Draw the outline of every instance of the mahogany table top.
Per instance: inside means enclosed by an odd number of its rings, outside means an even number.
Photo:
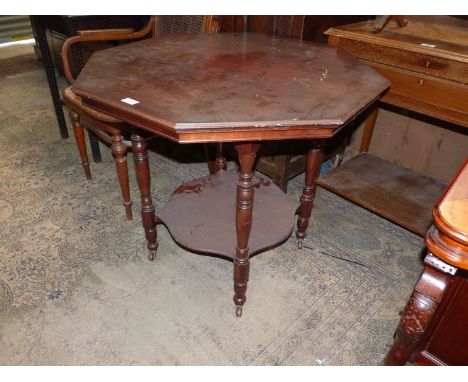
[[[84,99],[85,103],[117,118],[179,142],[228,141],[263,139],[324,138],[331,136],[380,95],[390,85],[388,80],[341,49],[320,44],[259,34],[222,34],[174,35],[154,40],[146,40],[95,52],[73,85],[72,90]]]

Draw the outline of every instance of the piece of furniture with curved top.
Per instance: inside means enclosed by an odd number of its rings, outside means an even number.
[[[128,149],[132,147],[130,140],[124,138],[131,136],[131,129],[129,125],[121,120],[110,115],[97,110],[84,104],[81,98],[73,92],[71,87],[67,87],[63,94],[63,100],[70,110],[70,119],[74,130],[76,141],[81,158],[84,171],[87,179],[91,179],[91,175],[85,142],[84,127],[111,146],[115,161],[117,173],[126,211],[127,219],[132,220],[132,213],[126,156]],[[66,40],[62,48],[62,56],[64,72],[68,81],[72,84],[75,80],[70,58],[70,52],[76,44],[89,42],[138,40],[152,34],[152,38],[158,38],[168,34],[177,33],[196,33],[216,31],[217,25],[212,16],[153,16],[145,27],[139,31],[135,31],[131,28],[115,29],[89,30],[78,31],[76,35]],[[94,135],[90,134],[90,142],[94,152],[99,152],[99,147],[91,138]],[[151,135],[147,140],[156,137]],[[223,156],[219,153],[218,157]]]
[[[468,158],[457,175],[433,208],[434,223],[427,232],[425,239],[428,253],[424,261],[424,269],[403,312],[400,323],[395,333],[395,341],[384,361],[386,365],[403,365],[407,363],[418,365],[468,365],[468,326],[467,322],[468,312]]]
[[[158,248],[155,211],[150,189],[150,172],[146,145],[140,134],[144,132],[158,135],[180,144],[233,142],[241,165],[238,175],[219,170],[210,176],[189,181],[177,188],[165,206],[158,210],[158,216],[179,244],[195,251],[207,252],[232,259],[236,315],[240,316],[245,302],[251,256],[279,244],[288,238],[294,227],[294,214],[298,215],[296,236],[300,247],[306,235],[326,140],[333,137],[388,88],[389,82],[377,73],[342,50],[319,44],[253,33],[239,34],[222,33],[218,34],[196,34],[141,41],[95,53],[72,86],[73,92],[81,97],[86,105],[125,121],[135,128],[132,141],[137,180],[140,188],[143,224],[151,259]],[[306,175],[299,207],[271,181],[253,176],[253,166],[262,141],[289,140],[308,139]],[[131,104],[124,101],[129,98],[133,100]],[[222,169],[223,160],[217,162]]]

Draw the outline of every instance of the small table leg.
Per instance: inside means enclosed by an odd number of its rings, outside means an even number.
[[[217,143],[216,144],[216,157],[214,167],[214,172],[218,172],[220,170],[225,170],[227,169],[226,158],[224,153],[223,144],[224,143],[219,142]]]
[[[137,180],[141,196],[141,214],[147,242],[147,246],[150,252],[148,256],[149,260],[154,260],[156,251],[158,246],[157,239],[156,221],[155,214],[155,208],[152,202],[150,187],[150,173],[147,152],[147,145],[144,138],[135,133],[131,136],[134,161]]]
[[[235,144],[235,148],[239,155],[240,168],[237,186],[236,223],[237,243],[233,274],[234,280],[234,295],[233,300],[236,306],[236,317],[242,316],[242,308],[246,300],[246,292],[249,275],[249,250],[248,243],[252,222],[253,201],[254,197],[253,175],[252,171],[258,149],[260,148],[260,144],[246,143]]]
[[[317,180],[320,173],[320,169],[324,156],[324,142],[321,140],[313,140],[310,148],[307,154],[306,170],[305,179],[305,183],[300,201],[300,205],[297,210],[298,218],[296,236],[299,249],[302,249],[303,241],[306,235],[306,229],[307,229],[317,186]]]

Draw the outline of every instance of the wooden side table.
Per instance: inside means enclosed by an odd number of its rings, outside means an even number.
[[[468,313],[468,158],[459,172],[433,209],[434,224],[428,231],[425,238],[428,253],[424,261],[424,269],[403,312],[400,323],[396,331],[394,344],[384,360],[386,365],[403,365],[407,363],[418,365],[468,365],[468,327],[467,323]]]
[[[390,83],[373,70],[343,51],[324,45],[257,34],[232,34],[171,35],[157,40],[147,40],[97,52],[93,55],[71,88],[88,105],[128,123],[135,128],[132,141],[136,172],[142,200],[142,219],[151,260],[158,246],[155,211],[150,190],[150,173],[146,146],[140,130],[159,135],[179,143],[210,143],[233,142],[238,155],[240,167],[238,175],[222,171],[225,162],[219,149],[216,162],[217,172],[210,176],[186,182],[176,189],[168,203],[159,211],[158,218],[167,226],[175,240],[181,245],[192,250],[213,253],[233,260],[234,298],[236,313],[240,317],[245,302],[251,256],[278,244],[291,234],[294,223],[294,214],[298,215],[296,236],[300,247],[305,237],[316,189],[325,141],[332,137],[385,91]],[[308,139],[306,175],[299,208],[272,182],[253,176],[253,166],[262,141]]]
[[[406,109],[468,128],[468,43],[468,21],[446,16],[413,16],[408,18],[407,26],[401,27],[393,23],[388,25],[378,35],[372,32],[377,22],[371,21],[356,23],[330,28],[325,32],[329,37],[329,45],[341,47],[353,55],[371,66],[391,81],[391,86],[388,92],[381,97],[380,102]],[[420,236],[424,236],[431,222],[431,208],[446,185],[427,176],[420,175],[388,162],[375,157],[367,153],[378,114],[380,104],[376,104],[366,120],[360,147],[361,154],[326,174],[318,181],[321,186],[408,229]]]

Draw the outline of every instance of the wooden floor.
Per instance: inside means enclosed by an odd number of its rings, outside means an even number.
[[[446,185],[431,178],[416,173],[369,154],[361,154],[319,178],[319,185],[411,231],[423,237],[432,220],[432,207],[443,191]]]

